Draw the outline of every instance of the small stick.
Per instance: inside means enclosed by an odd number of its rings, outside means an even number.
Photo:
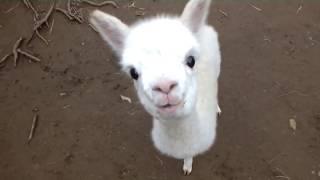
[[[17,50],[19,47],[23,39],[21,36],[16,42],[13,47],[12,53],[14,57],[14,66],[16,67],[17,66],[18,54]]]
[[[6,55],[0,60],[0,64],[4,63],[8,58],[9,57],[14,54],[10,53]]]
[[[282,174],[283,175],[275,176],[277,178],[284,178],[290,180],[290,177],[286,175],[283,171],[284,170],[282,170],[279,168],[275,168],[276,170]]]
[[[219,12],[226,17],[228,17],[228,14],[225,12],[219,9],[218,10]]]
[[[98,31],[93,25],[89,23],[89,25],[95,32],[99,32]]]
[[[49,32],[50,36],[52,34],[54,23],[55,22],[53,18],[52,22]]]
[[[144,16],[145,14],[145,12],[143,11],[136,11],[135,14],[137,16]]]
[[[10,8],[3,13],[6,14],[12,11],[17,8],[20,4],[20,3],[19,1],[16,5]]]
[[[257,7],[254,5],[250,3],[248,4],[255,9],[260,12],[262,11],[262,9]]]
[[[134,8],[139,10],[143,10],[141,11],[145,10],[145,8],[141,8],[136,6],[135,3],[135,1],[132,1],[128,6],[128,8]]]
[[[18,52],[23,55],[36,62],[40,62],[42,61],[38,58],[32,55],[27,52],[24,51],[20,49],[17,49]]]
[[[47,40],[40,34],[38,30],[35,30],[37,36],[48,46],[49,45],[48,40]]]
[[[73,17],[69,15],[68,11],[65,10],[61,8],[58,7],[54,9],[59,12],[60,12],[66,16],[69,20],[74,20],[74,18]]]
[[[302,8],[302,5],[300,5],[296,12],[297,15],[301,10]]]
[[[296,90],[293,90],[289,92],[281,95],[278,97],[281,97],[289,95],[295,93],[301,96],[305,96],[305,97],[309,96],[309,95],[302,93]]]
[[[96,3],[89,0],[82,0],[82,2],[93,6],[100,7],[106,5],[111,5],[115,8],[119,8],[119,6],[113,1],[105,1],[100,3]]]
[[[36,113],[33,118],[33,120],[29,135],[28,140],[28,142],[29,144],[32,139],[33,138],[36,127],[37,126],[38,116]]]

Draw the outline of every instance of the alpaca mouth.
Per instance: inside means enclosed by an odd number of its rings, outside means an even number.
[[[182,102],[175,104],[171,104],[169,103],[164,105],[158,106],[159,110],[163,112],[171,112],[171,113],[176,111],[180,106],[181,105],[185,103],[180,103]]]
[[[167,104],[159,107],[164,108],[169,108],[173,106],[176,106],[171,104]]]

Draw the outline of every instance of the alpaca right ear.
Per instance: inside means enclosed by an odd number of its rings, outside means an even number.
[[[121,55],[122,52],[124,48],[124,42],[129,30],[128,26],[122,22],[122,21],[115,17],[98,10],[96,10],[91,13],[89,20],[92,25],[96,28],[98,32],[102,37],[112,48],[117,54],[117,55]]]
[[[184,24],[193,32],[195,33],[204,25],[205,25],[209,11],[210,3],[211,5],[211,0],[189,0],[189,1],[185,7],[181,16],[181,19]]]

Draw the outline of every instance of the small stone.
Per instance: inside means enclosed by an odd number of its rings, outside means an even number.
[[[62,92],[58,94],[62,97],[63,97],[67,95],[67,93],[66,92]]]
[[[81,42],[81,45],[84,46],[85,44],[85,42]]]
[[[120,96],[121,100],[123,101],[127,101],[128,103],[132,103],[132,100],[128,97],[121,95]]]
[[[34,112],[38,112],[39,110],[39,108],[37,107],[35,107],[31,110]]]
[[[289,119],[289,124],[290,128],[294,130],[295,131],[297,127],[295,119]]]

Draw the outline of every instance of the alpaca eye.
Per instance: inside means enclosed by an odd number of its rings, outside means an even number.
[[[195,60],[194,56],[188,56],[186,60],[186,64],[191,68],[193,68],[195,64]]]
[[[132,78],[132,79],[137,80],[138,80],[139,76],[139,75],[136,70],[135,68],[131,68],[130,70],[130,74]]]

